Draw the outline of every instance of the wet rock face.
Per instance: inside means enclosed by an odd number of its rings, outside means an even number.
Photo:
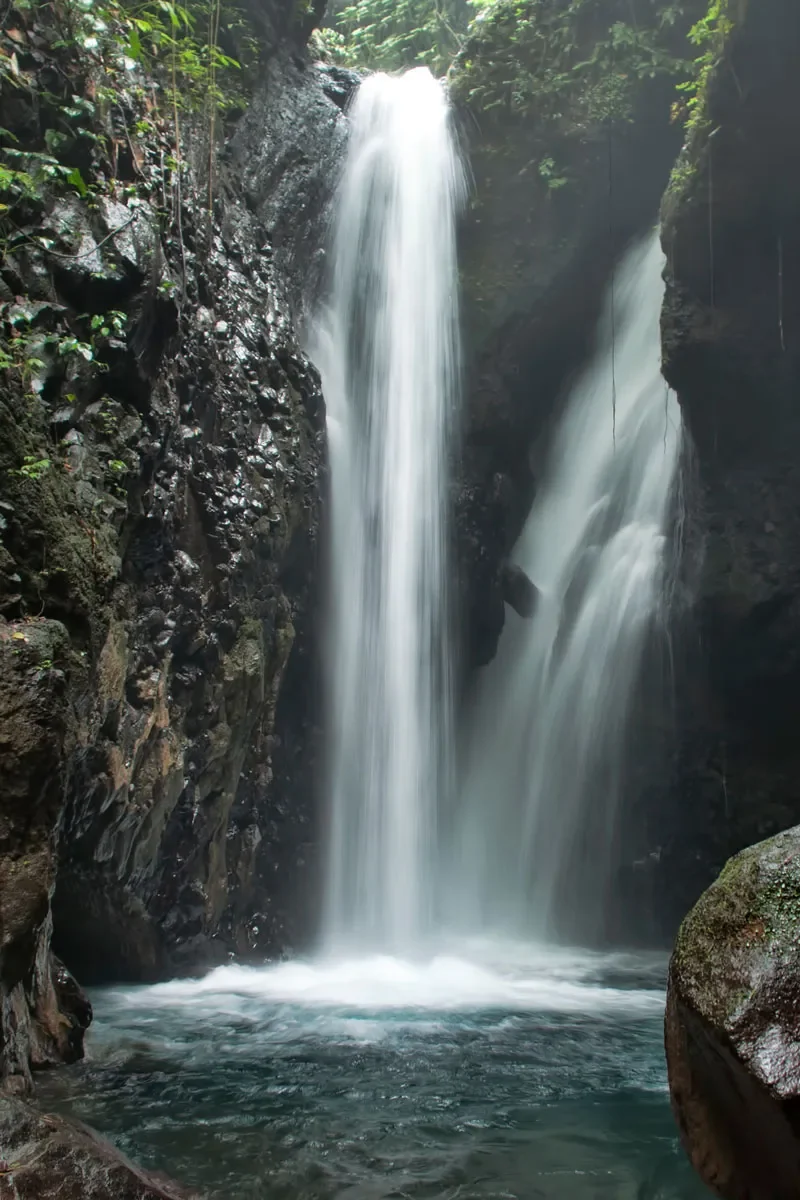
[[[800,978],[800,829],[796,828],[736,855],[682,924],[670,968],[666,1023],[666,1045],[672,1103],[685,1146],[695,1168],[709,1186],[727,1200],[787,1200],[800,1194],[800,1022],[796,1005]]]
[[[667,260],[667,294],[662,319],[665,374],[677,392],[695,451],[686,482],[689,511],[687,555],[703,563],[693,587],[691,620],[677,641],[679,746],[670,787],[678,802],[658,805],[670,824],[655,836],[664,847],[659,888],[673,914],[683,913],[732,853],[800,820],[798,725],[800,721],[800,506],[800,425],[795,398],[800,380],[800,289],[790,264],[800,259],[800,152],[798,148],[800,9],[790,0],[731,6],[737,24],[708,87],[703,118],[680,161],[664,204],[662,234]]]
[[[119,489],[118,567],[102,622],[96,609],[88,613],[97,640],[91,645],[93,702],[78,750],[71,758],[54,913],[56,947],[82,979],[152,978],[209,952],[209,939],[246,951],[257,880],[257,852],[267,833],[270,750],[279,691],[313,571],[323,413],[317,377],[298,347],[265,248],[265,235],[234,196],[228,197],[216,226],[193,251],[183,245],[194,278],[187,288],[187,302],[171,315],[175,331],[143,379],[142,363],[129,354],[123,376],[138,392],[136,409],[108,375],[98,411],[69,418],[81,452],[70,473],[73,485],[92,489],[104,439],[129,466],[124,487]],[[292,850],[281,844],[284,869],[291,870]],[[304,559],[302,569],[287,570],[289,559]]]
[[[232,150],[236,166],[241,170],[246,198],[266,231],[295,315],[307,321],[326,282],[326,246],[332,198],[345,148],[347,123],[341,116],[359,82],[359,76],[343,69],[313,65],[298,57],[278,56],[267,65],[265,81],[250,107],[233,142]]]
[[[0,1074],[16,1091],[28,1091],[31,1085],[30,1068],[81,1058],[84,1032],[91,1019],[91,1008],[74,980],[49,951],[52,925],[50,903],[56,876],[56,827],[63,803],[67,763],[76,741],[77,721],[69,700],[70,649],[67,631],[59,622],[43,619],[0,624],[0,853]]]
[[[199,1196],[158,1175],[138,1169],[108,1142],[85,1126],[69,1122],[60,1116],[42,1115],[28,1105],[10,1097],[0,1095],[0,1199],[5,1200],[43,1200],[56,1195],[63,1200],[199,1200]]]
[[[292,73],[270,136],[269,157],[292,174],[262,180],[263,221],[242,188],[243,163],[259,157],[257,122],[222,147],[211,214],[190,144],[179,191],[163,167],[174,148],[166,129],[140,148],[135,164],[120,160],[113,190],[97,161],[97,202],[54,193],[25,214],[29,224],[0,262],[0,322],[9,341],[22,329],[24,350],[38,365],[13,375],[0,412],[0,772],[4,796],[0,827],[0,977],[4,1075],[30,1082],[30,1067],[78,1057],[91,1010],[67,969],[84,982],[149,979],[218,962],[231,953],[277,953],[303,938],[308,910],[296,899],[311,894],[317,684],[314,672],[320,500],[324,481],[324,406],[318,375],[300,345],[296,316],[306,307],[334,174],[333,159],[296,161],[280,138],[303,142],[306,117],[335,147],[342,106],[327,95],[330,79],[304,62],[297,39],[268,61],[267,95],[283,71]],[[17,45],[23,69],[37,70],[22,24]],[[30,115],[16,92],[9,119],[24,123]],[[296,205],[305,178],[314,203]]]

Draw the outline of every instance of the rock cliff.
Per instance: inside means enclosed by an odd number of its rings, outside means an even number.
[[[689,499],[686,560],[693,565],[692,610],[680,633],[676,693],[678,744],[668,803],[657,806],[666,819],[657,838],[664,846],[658,884],[667,929],[737,849],[795,823],[800,815],[797,726],[800,689],[800,526],[798,519],[800,425],[794,400],[800,369],[800,294],[795,265],[800,258],[800,155],[796,133],[800,96],[796,65],[800,51],[800,9],[790,0],[728,4],[732,29],[722,48],[715,42],[692,130],[663,203],[663,244],[668,261],[663,336],[665,374],[677,392],[694,449],[694,465],[686,480]]]
[[[200,120],[184,114],[177,135],[166,93],[131,63],[114,78],[114,96],[104,94],[91,56],[77,57],[43,13],[11,9],[2,34],[4,125],[34,163],[52,157],[54,177],[6,207],[0,293],[7,386],[0,404],[0,748],[4,799],[0,840],[0,969],[4,1074],[29,1083],[29,1067],[78,1055],[90,1011],[53,951],[84,981],[153,978],[240,952],[282,950],[296,935],[313,812],[308,772],[314,741],[314,676],[293,661],[307,655],[316,599],[319,504],[324,471],[324,412],[317,374],[301,348],[299,330],[319,253],[341,137],[342,82],[309,64],[292,6],[256,6],[265,44],[249,118],[224,127],[218,154]]]

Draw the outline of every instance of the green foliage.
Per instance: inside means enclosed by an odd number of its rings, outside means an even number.
[[[550,156],[545,156],[539,161],[537,169],[540,177],[546,184],[550,190],[557,190],[564,186],[568,183],[568,178],[559,172],[554,159]]]
[[[463,41],[473,10],[483,8],[488,0],[352,0],[348,3],[332,4],[331,27],[318,32],[315,45],[321,55],[352,67],[390,71],[418,65],[428,65],[435,73],[444,73]]]
[[[135,177],[142,178],[141,165],[155,147],[160,151],[161,199],[166,200],[164,169],[172,175],[173,210],[180,224],[183,113],[190,112],[193,135],[202,130],[199,114],[205,118],[208,164],[207,208],[213,203],[217,117],[241,108],[244,81],[260,55],[246,0],[35,0],[11,0],[0,33],[0,92],[5,110],[15,91],[36,115],[23,130],[0,129],[0,249],[6,250],[23,225],[32,225],[54,195],[71,193],[90,204],[102,193],[129,202],[137,183],[121,194],[117,182],[119,158],[130,151]],[[40,245],[58,258],[60,250],[39,238]],[[172,153],[162,144],[172,134]]]
[[[47,332],[35,326],[36,309],[23,305],[2,305],[0,313],[5,319],[0,340],[0,370],[15,375],[27,393],[33,391],[37,375],[46,367],[45,358],[58,360],[75,359],[92,364],[95,370],[103,371],[108,369],[97,357],[104,341],[113,336],[123,337],[128,316],[116,310],[91,316],[85,314],[75,319],[76,323],[88,322],[90,330],[88,341],[72,332]]]
[[[495,0],[472,23],[467,41],[453,68],[453,86],[458,97],[482,113],[496,111],[526,119],[530,117],[571,127],[632,119],[633,97],[642,81],[665,75],[681,75],[686,62],[674,53],[675,29],[683,16],[683,0]]]
[[[112,73],[131,71],[139,62],[151,71],[163,66],[168,73],[175,69],[182,85],[181,102],[205,102],[215,88],[220,101],[225,100],[217,79],[220,70],[240,70],[240,63],[221,49],[220,37],[242,26],[245,15],[234,0],[157,0],[49,0],[40,7],[47,9],[57,35],[52,42],[52,49],[77,50],[87,56],[89,63]],[[65,115],[77,117],[88,101],[75,97],[79,109]],[[63,135],[54,130],[51,136],[57,144]]]
[[[721,59],[726,42],[734,27],[733,0],[711,0],[708,11],[689,31],[689,42],[700,50],[692,65],[692,78],[678,85],[682,98],[673,108],[674,117],[685,117],[688,130],[694,129],[701,123],[705,96],[709,78]]]
[[[61,185],[73,189],[83,196],[88,190],[78,169],[63,165],[53,155],[30,150],[26,151],[9,146],[1,146],[0,151],[6,158],[6,163],[0,162],[0,213],[8,212],[22,201],[41,202],[49,188]],[[4,130],[0,130],[0,138],[12,136]]]
[[[142,82],[140,68],[169,89],[172,112],[187,109],[208,113],[212,124],[215,113],[241,104],[243,65],[231,50],[235,47],[247,68],[254,66],[260,52],[242,0],[45,0],[34,5],[28,0],[15,0],[5,23],[25,25],[29,13],[36,12],[39,62],[44,51],[61,74],[68,58],[79,64],[84,78],[94,79],[86,95],[73,95],[66,103],[62,97],[43,95],[57,118],[44,133],[44,151],[33,155],[28,148],[12,151],[8,131],[0,130],[4,163],[0,177],[0,191],[6,204],[22,196],[37,197],[45,184],[64,183],[85,197],[90,190],[75,162],[68,161],[80,145],[104,140],[96,128],[97,109],[115,105],[120,92]],[[0,49],[0,88],[30,90],[33,78],[22,52],[8,39]],[[152,133],[152,118],[137,120],[134,132],[143,138]],[[47,30],[46,43],[41,40],[41,30]]]
[[[22,466],[11,473],[28,480],[37,481],[51,468],[51,460],[48,458],[41,458],[34,455],[25,455]]]
[[[93,334],[100,338],[107,339],[113,335],[119,337],[123,336],[127,322],[127,314],[117,310],[112,310],[102,314],[94,314],[90,320],[90,328]]]

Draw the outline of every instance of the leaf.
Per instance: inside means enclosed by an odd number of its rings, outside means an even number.
[[[70,140],[69,135],[53,129],[47,129],[45,132],[45,142],[49,150],[55,153],[66,143]]]
[[[72,184],[79,196],[88,196],[89,192],[89,188],[78,168],[75,166],[67,176],[67,184]]]

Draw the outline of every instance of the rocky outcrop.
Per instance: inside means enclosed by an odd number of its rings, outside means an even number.
[[[296,319],[304,325],[325,283],[325,247],[333,187],[337,181],[346,137],[346,124],[341,115],[358,83],[358,76],[343,69],[308,62],[299,56],[277,56],[266,66],[264,82],[256,94],[233,141],[232,150],[250,208],[266,230],[274,260]]]
[[[501,592],[504,601],[519,615],[526,619],[530,619],[534,616],[539,600],[539,591],[524,571],[514,563],[505,563],[500,567],[499,576]]]
[[[718,38],[708,52],[719,60],[702,88],[693,131],[673,176],[663,209],[663,244],[668,259],[667,294],[663,317],[664,371],[678,395],[695,450],[688,481],[687,556],[694,572],[691,613],[676,641],[678,746],[667,800],[654,801],[653,811],[662,814],[653,838],[664,847],[654,887],[661,896],[666,929],[689,906],[732,853],[800,820],[798,725],[800,721],[800,520],[800,425],[795,398],[800,381],[800,292],[795,265],[800,259],[800,152],[798,148],[800,11],[792,0],[728,4],[734,26],[721,51]]]
[[[91,1007],[64,967],[53,956],[50,949],[52,926],[50,899],[56,876],[56,829],[63,805],[67,763],[75,748],[78,725],[68,694],[69,638],[61,623],[41,618],[26,623],[0,623],[0,844],[0,998],[3,1039],[0,1048],[0,1073],[10,1087],[25,1091],[31,1086],[30,1068],[77,1060],[82,1054],[83,1034],[91,1019]]]
[[[61,1200],[199,1200],[198,1193],[188,1191],[160,1176],[138,1169],[107,1141],[86,1127],[57,1116],[42,1116],[24,1102],[0,1095],[0,1200],[42,1200],[56,1196]]]
[[[270,43],[258,121],[229,129],[211,182],[200,131],[185,117],[180,145],[169,121],[152,112],[134,71],[119,75],[114,105],[93,105],[93,81],[46,23],[22,10],[5,24],[23,88],[3,82],[4,123],[24,147],[38,146],[61,88],[79,99],[77,121],[94,125],[89,155],[67,137],[63,154],[81,185],[47,185],[18,207],[0,266],[0,316],[10,384],[0,406],[0,735],[4,796],[0,843],[0,984],[5,1073],[29,1082],[29,1066],[77,1056],[89,1014],[53,950],[82,981],[153,978],[239,953],[279,951],[296,939],[306,881],[316,714],[313,671],[305,671],[315,614],[319,507],[324,471],[324,411],[318,376],[300,346],[297,327],[332,188],[341,106],[327,94],[346,85],[305,62],[295,23],[286,49]],[[313,136],[327,147],[327,158],[295,151]],[[253,172],[249,193],[242,185],[246,163]],[[305,178],[309,202],[298,204]]]
[[[681,927],[670,968],[666,1023],[666,1046],[672,1102],[684,1144],[694,1166],[706,1183],[727,1200],[793,1200],[800,1192],[800,1028],[796,1003],[800,980],[800,829],[796,828],[736,855],[694,908]]]

